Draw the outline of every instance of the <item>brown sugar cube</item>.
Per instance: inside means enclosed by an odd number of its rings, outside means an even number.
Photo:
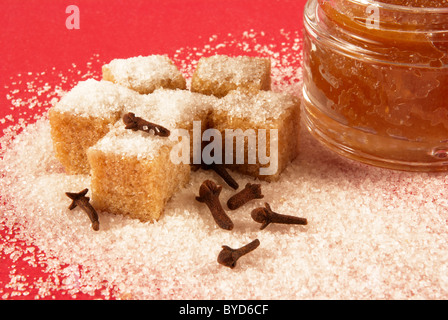
[[[271,79],[270,75],[271,69],[271,64],[269,59],[265,58],[242,56],[233,57],[222,55],[213,55],[215,56],[205,57],[200,59],[196,70],[193,75],[191,85],[191,91],[197,92],[209,95],[214,95],[218,97],[222,97],[232,90],[238,89],[261,90],[270,90],[271,84]]]
[[[109,126],[120,119],[123,108],[132,104],[140,95],[134,91],[112,83],[107,81],[99,81],[92,79],[81,81],[64,96],[61,99],[56,105],[49,110],[49,117],[51,128],[51,133],[56,157],[58,158],[68,174],[88,174],[90,169],[88,163],[86,155],[86,150],[95,143],[109,131]]]
[[[108,64],[102,66],[103,79],[125,86],[142,94],[152,93],[156,89],[160,88],[175,89],[186,89],[186,80],[173,62],[166,55],[152,55],[148,56],[141,56],[124,59],[114,59]]]
[[[141,103],[130,109],[129,112],[133,112],[137,116],[144,118],[151,122],[156,123],[172,131],[176,129],[185,130],[187,135],[185,138],[190,140],[190,156],[189,163],[194,164],[196,158],[199,164],[200,159],[201,145],[195,146],[195,143],[194,134],[199,135],[199,140],[202,136],[202,134],[209,126],[209,120],[211,112],[219,99],[213,96],[205,95],[185,90],[158,89],[151,94],[142,96]],[[193,156],[196,152],[196,157]]]
[[[170,154],[173,144],[167,137],[155,136],[151,133],[126,129],[122,122],[117,122],[112,130],[87,151],[88,158],[91,170],[92,205],[98,210],[116,214],[126,215],[144,222],[158,220],[163,213],[166,204],[176,191],[183,187],[189,180],[190,168],[188,164],[176,164],[171,161]]]
[[[225,97],[221,99],[219,104],[212,113],[211,125],[221,133],[223,150],[223,162],[230,169],[267,181],[274,181],[279,179],[281,173],[292,160],[298,155],[299,147],[300,112],[300,100],[296,97],[289,94],[270,91],[259,91],[255,94],[236,90],[231,92]]]

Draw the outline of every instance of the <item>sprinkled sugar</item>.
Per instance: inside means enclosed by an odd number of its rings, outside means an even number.
[[[151,160],[158,155],[161,147],[166,146],[172,146],[174,143],[163,137],[159,137],[155,136],[151,133],[140,131],[133,132],[135,131],[125,129],[123,124],[120,120],[113,127],[110,132],[96,143],[92,148],[107,153],[111,153],[118,154],[124,157],[127,156],[135,156],[139,159],[144,159]]]
[[[178,69],[166,55],[152,55],[148,56],[140,56],[123,59],[113,59],[110,63],[103,66],[103,76],[108,80],[113,81],[119,84],[145,94],[153,92],[156,88],[178,88],[185,89],[185,80]]]
[[[124,105],[131,105],[137,101],[139,97],[138,93],[130,89],[112,83],[108,81],[98,81],[94,79],[87,79],[89,80],[79,82],[75,87],[62,97],[55,107],[57,111],[73,113],[80,116],[87,117],[91,116],[100,117],[121,112]]]
[[[55,288],[61,288],[74,297],[81,294],[99,294],[105,298],[164,299],[399,299],[448,299],[447,200],[447,174],[409,173],[383,170],[343,159],[323,148],[302,129],[300,156],[285,171],[277,183],[261,183],[264,197],[228,214],[236,225],[231,232],[218,228],[206,208],[194,200],[203,179],[219,179],[210,172],[199,170],[193,174],[191,183],[171,200],[161,221],[150,224],[100,212],[101,229],[94,233],[84,212],[66,209],[71,202],[63,193],[67,191],[79,191],[89,186],[89,176],[67,176],[53,155],[48,119],[44,116],[33,123],[22,123],[20,135],[10,130],[0,140],[2,144],[0,168],[2,176],[0,187],[2,199],[0,225],[10,231],[0,243],[0,250],[14,262],[10,268],[10,282],[0,289],[0,296],[5,299],[20,296],[35,298],[49,297]],[[299,34],[282,32],[279,37],[285,44],[271,44],[265,35],[249,31],[242,36],[212,37],[203,48],[181,48],[173,57],[187,76],[200,56],[234,50],[243,53],[271,57],[273,89],[299,94],[301,81]],[[272,225],[262,231],[249,215],[252,208],[262,206],[267,201],[275,212],[308,218],[308,226],[290,226]],[[237,267],[230,269],[219,265],[216,260],[222,245],[238,248],[256,238],[260,239],[260,246],[239,261]],[[51,276],[31,279],[21,275],[14,263],[21,259],[32,265],[45,265],[44,269]],[[223,203],[235,192],[224,186],[221,196]],[[253,181],[247,177],[233,173],[241,186]],[[12,99],[20,95],[11,93]],[[24,250],[19,243],[26,243]]]
[[[182,123],[189,123],[195,120],[200,120],[199,115],[204,112],[207,113],[212,107],[216,105],[218,99],[214,97],[200,94],[184,90],[157,89],[152,94],[141,96],[140,101],[135,107],[127,109],[138,116],[166,127],[171,130],[177,128]]]
[[[263,72],[265,68],[266,63],[265,59],[259,58],[253,58],[246,56],[241,56],[231,57],[223,55],[214,55],[209,57],[204,57],[197,66],[198,72],[203,80],[220,83],[231,80],[233,82],[237,85],[240,85],[248,82],[259,81],[264,76]]]
[[[296,104],[297,96],[293,96],[283,92],[263,91],[258,92],[257,95],[248,95],[234,90],[224,97],[220,99],[216,106],[217,110],[225,110],[231,117],[251,119],[254,123],[262,123],[267,121],[270,119],[278,119],[286,109],[290,108]],[[249,113],[250,110],[258,110],[255,112]]]

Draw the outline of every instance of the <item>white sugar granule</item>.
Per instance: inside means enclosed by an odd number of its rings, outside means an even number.
[[[90,185],[89,176],[66,176],[53,155],[48,120],[44,117],[33,124],[22,125],[20,134],[8,133],[0,139],[2,146],[0,166],[2,177],[0,184],[2,207],[1,225],[15,232],[2,242],[1,252],[17,259],[26,256],[30,264],[46,263],[45,269],[61,281],[55,281],[50,277],[37,279],[31,284],[16,270],[11,272],[8,287],[14,289],[13,293],[0,292],[2,299],[30,295],[32,290],[37,288],[36,298],[46,297],[56,285],[72,294],[93,294],[100,290],[103,298],[167,299],[448,299],[447,196],[447,179],[444,173],[410,173],[384,170],[346,160],[323,148],[303,129],[301,133],[301,154],[282,174],[280,181],[271,183],[261,182],[265,198],[254,201],[235,211],[228,212],[236,227],[230,232],[217,227],[206,206],[194,200],[204,179],[222,180],[212,172],[199,170],[193,173],[191,183],[172,198],[161,221],[152,224],[100,212],[100,231],[91,231],[89,218],[79,208],[69,212],[67,208],[71,201],[63,194],[67,191],[79,191]],[[207,48],[180,48],[176,55],[185,71],[198,59],[197,51],[206,55],[230,48],[249,47],[250,52],[273,57],[273,74],[274,90],[300,93],[300,58],[299,45],[295,40],[300,34],[282,33],[285,45],[259,44],[266,37],[250,31],[242,39],[211,37]],[[259,230],[260,225],[251,219],[250,211],[268,201],[275,212],[308,218],[308,226],[269,225],[265,230]],[[222,245],[238,248],[257,238],[261,244],[256,250],[241,258],[234,270],[221,266],[216,261]],[[12,238],[27,242],[40,249],[25,251]],[[234,192],[224,185],[221,197],[223,205]],[[253,180],[240,174],[232,173],[241,186]]]

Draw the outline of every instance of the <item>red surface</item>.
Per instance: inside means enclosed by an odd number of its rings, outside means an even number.
[[[70,1],[48,0],[1,0],[0,5],[0,20],[2,28],[0,35],[0,118],[18,111],[11,110],[11,101],[5,98],[10,89],[6,88],[18,75],[53,70],[68,70],[74,62],[77,66],[85,66],[93,54],[99,54],[102,60],[108,61],[114,58],[124,58],[139,55],[174,53],[176,49],[204,45],[211,35],[241,34],[252,29],[256,32],[263,31],[271,40],[280,35],[280,30],[295,32],[302,29],[302,16],[305,0],[137,0],[128,1],[108,0],[74,0]],[[30,282],[40,278],[56,283],[61,279],[52,279],[52,275],[45,274],[43,266],[31,266],[23,256],[15,262],[11,256],[0,251],[0,294],[9,299],[33,299],[40,288],[31,288],[28,296],[17,296],[6,286],[10,281],[12,266],[17,270],[14,275],[21,274]],[[64,24],[69,14],[65,13],[67,5],[77,5],[80,10],[80,30],[68,30]],[[61,290],[54,291],[48,298],[53,299],[70,299],[74,297]],[[58,85],[59,78],[54,74],[46,72],[45,81],[53,85]],[[11,241],[10,231],[0,227],[0,241]],[[103,298],[99,292],[96,298],[78,293],[77,299]],[[10,123],[0,124],[0,129],[5,129]]]

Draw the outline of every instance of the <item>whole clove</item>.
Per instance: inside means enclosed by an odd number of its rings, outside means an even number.
[[[162,126],[145,120],[139,117],[135,116],[131,111],[123,116],[123,121],[126,125],[125,129],[130,129],[134,131],[138,131],[138,130],[150,133],[152,131],[156,136],[167,137],[170,135],[170,131],[166,128]]]
[[[70,210],[72,210],[78,206],[84,211],[86,212],[88,216],[91,221],[93,230],[98,231],[99,229],[99,220],[98,215],[96,211],[90,203],[90,198],[85,196],[87,194],[88,190],[87,188],[81,191],[82,192],[76,193],[66,192],[66,194],[72,201],[71,205],[69,207]]]
[[[227,246],[226,245],[222,246],[222,249],[218,256],[217,260],[219,264],[223,265],[230,268],[234,268],[236,265],[237,260],[241,257],[254,250],[260,245],[260,240],[256,239],[254,240],[248,244],[238,249],[233,249]]]
[[[258,184],[247,183],[244,189],[239,192],[228,199],[227,204],[228,208],[231,210],[235,210],[239,208],[250,201],[256,199],[260,199],[264,197],[264,196],[261,192],[261,186],[262,185]]]
[[[203,163],[200,167],[204,170],[212,170],[220,176],[226,183],[228,185],[235,190],[239,189],[239,185],[236,181],[229,173],[226,169],[224,165],[212,163],[213,164],[205,164]]]
[[[265,207],[255,208],[251,213],[251,217],[257,222],[262,223],[260,230],[265,229],[268,225],[272,223],[287,224],[292,224],[307,225],[307,219],[299,217],[287,215],[280,214],[272,211],[271,206],[267,203],[265,203]]]
[[[214,182],[210,180],[205,180],[200,187],[199,193],[199,197],[196,197],[196,200],[207,205],[216,223],[223,229],[232,230],[234,225],[232,221],[225,212],[220,202],[219,196],[222,190],[222,186],[218,185]]]

